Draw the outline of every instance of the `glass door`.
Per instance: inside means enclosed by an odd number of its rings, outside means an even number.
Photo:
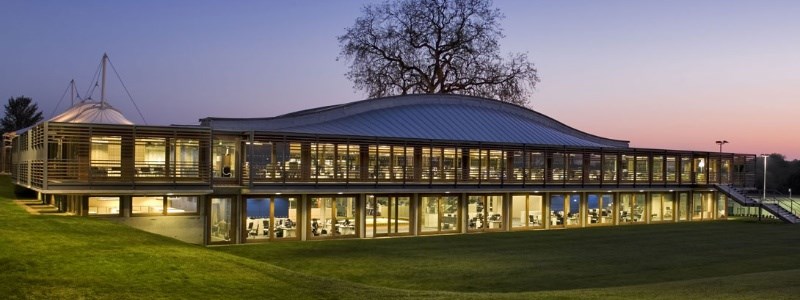
[[[550,198],[550,228],[559,228],[580,226],[580,200],[581,198],[579,194],[552,194]]]
[[[232,240],[234,228],[232,221],[232,198],[226,197],[216,197],[211,199],[210,204],[209,224],[210,228],[210,235],[209,243],[230,243]]]

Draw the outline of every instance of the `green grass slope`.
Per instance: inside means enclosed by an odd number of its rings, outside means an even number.
[[[187,244],[100,219],[47,215],[31,215],[12,201],[11,187],[7,177],[0,177],[0,299],[138,299],[142,298],[305,299],[525,299],[548,298],[787,298],[798,295],[798,253],[786,249],[797,248],[797,227],[737,222],[596,229],[372,240],[280,243],[209,248]],[[740,234],[731,233],[741,241],[715,245],[714,239],[696,246],[702,239],[691,234],[715,236],[727,231],[744,231]],[[636,262],[653,255],[675,260],[681,250],[696,254],[672,263]],[[653,233],[670,234],[673,242],[649,240],[648,227]]]

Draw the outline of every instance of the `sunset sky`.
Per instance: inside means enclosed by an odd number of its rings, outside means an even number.
[[[501,23],[506,37],[501,40],[502,52],[527,52],[543,78],[531,99],[531,108],[584,131],[606,137],[630,140],[633,147],[718,151],[717,139],[729,140],[723,151],[754,154],[781,153],[792,159],[800,159],[800,1],[519,1],[494,1],[506,17]],[[344,76],[348,64],[336,60],[340,50],[336,39],[361,13],[362,1],[3,1],[0,6],[0,97],[29,96],[37,102],[47,118],[69,107],[69,97],[56,107],[71,78],[76,80],[81,94],[86,91],[103,53],[107,52],[149,124],[196,124],[201,117],[266,117],[314,107],[361,100],[365,97]],[[136,123],[143,123],[116,78],[110,77],[108,100]]]

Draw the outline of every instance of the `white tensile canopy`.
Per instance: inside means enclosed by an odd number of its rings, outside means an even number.
[[[135,124],[129,120],[120,112],[106,102],[98,102],[91,100],[84,100],[71,107],[64,112],[50,119],[49,121],[54,122],[79,123],[111,124],[130,125]]]

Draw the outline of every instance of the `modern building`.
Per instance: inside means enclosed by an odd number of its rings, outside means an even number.
[[[551,229],[714,220],[727,218],[730,199],[749,205],[733,187],[753,187],[756,156],[749,154],[631,148],[627,141],[605,138],[583,132],[530,109],[489,99],[451,95],[430,94],[389,97],[311,109],[269,118],[203,118],[198,126],[136,126],[107,104],[81,102],[63,114],[18,133],[12,140],[12,175],[15,184],[37,191],[45,202],[56,204],[61,210],[83,216],[108,218],[137,228],[199,244],[245,243],[284,240],[309,240]]]

